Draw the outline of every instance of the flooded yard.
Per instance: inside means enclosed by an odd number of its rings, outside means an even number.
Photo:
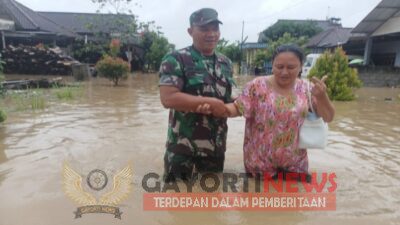
[[[158,77],[154,74],[135,74],[115,88],[106,80],[95,78],[83,84],[84,93],[80,98],[51,104],[42,111],[22,111],[9,113],[7,121],[0,126],[0,225],[29,224],[40,225],[69,224],[234,224],[400,224],[400,113],[400,89],[380,88],[363,88],[357,91],[358,99],[352,102],[335,102],[336,112],[335,120],[330,124],[329,144],[326,150],[308,150],[310,171],[325,172],[334,172],[337,176],[337,210],[324,212],[253,212],[237,211],[195,212],[143,211],[143,199],[142,177],[149,172],[162,174],[164,149],[167,132],[168,110],[164,109],[159,101],[158,86]],[[77,207],[62,191],[62,166],[65,161],[82,174],[87,174],[95,168],[112,174],[131,162],[133,166],[133,194],[119,206],[123,212],[121,221],[108,214],[90,214],[76,220],[73,213]],[[228,144],[225,167],[226,172],[240,173],[244,171],[242,151],[244,127],[244,118],[229,119]],[[245,83],[254,77],[237,77],[238,88],[234,91],[237,95]]]

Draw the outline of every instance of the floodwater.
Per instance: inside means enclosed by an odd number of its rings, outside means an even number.
[[[162,173],[164,147],[166,136],[168,111],[160,105],[156,75],[135,74],[118,87],[112,87],[108,81],[100,79],[93,79],[84,84],[85,94],[79,99],[51,105],[43,111],[29,112],[15,112],[8,115],[8,120],[0,126],[0,225],[32,224],[36,225],[73,224],[220,224],[400,224],[400,98],[400,89],[378,88],[363,88],[358,91],[359,100],[351,102],[335,102],[336,118],[330,125],[329,146],[324,150],[309,150],[310,171],[323,172],[334,172],[337,176],[337,211],[318,212],[214,211],[209,212],[143,211],[143,198],[142,177],[149,172]],[[73,169],[83,176],[93,169],[100,169],[109,174],[114,174],[127,165],[132,162],[134,174],[132,194],[120,205],[122,220],[116,219],[110,214],[86,214],[76,220],[73,213],[77,207],[62,191],[62,164],[67,161]],[[242,118],[229,119],[228,148],[226,157],[225,172],[243,173],[242,151],[244,123]],[[241,77],[237,79],[239,88],[234,92],[239,93],[240,87],[253,77]]]

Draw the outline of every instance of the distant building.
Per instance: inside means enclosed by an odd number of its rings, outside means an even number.
[[[336,18],[331,18],[327,20],[314,20],[310,19],[304,20],[296,20],[284,19],[280,19],[273,25],[272,26],[281,24],[285,23],[302,24],[306,24],[310,23],[315,25],[316,27],[322,29],[320,30],[325,31],[329,29],[337,27],[341,27],[340,19]],[[267,38],[262,31],[259,35],[258,42],[265,42]]]
[[[247,42],[249,43],[243,43],[241,46],[242,54],[243,56],[241,68],[241,74],[249,74],[253,75],[257,73],[258,71],[261,72],[259,69],[261,68],[256,68],[254,63],[255,61],[256,52],[259,50],[266,49],[268,44],[264,43],[253,43]]]
[[[30,9],[14,0],[0,0],[0,18],[3,19],[13,21],[14,27],[6,31],[2,32],[3,46],[7,43],[20,43],[32,45],[40,43],[49,44],[58,42],[59,45],[66,45],[72,42],[73,39],[77,37],[75,33],[57,24],[45,17]]]
[[[396,0],[382,0],[351,32],[351,36],[345,46],[344,46],[347,53],[361,55],[364,57],[364,65],[376,65],[400,67],[400,1]]]
[[[327,50],[331,50],[337,47],[342,46],[348,41],[351,35],[351,32],[352,28],[343,28],[338,26],[336,27],[332,27],[324,31],[323,31],[312,37],[306,45],[307,48],[311,49],[311,53],[322,53]]]
[[[76,41],[82,41],[86,43],[93,41],[106,40],[113,38],[119,38],[123,42],[125,47],[124,51],[133,53],[132,57],[139,60],[143,59],[143,50],[138,46],[140,42],[140,35],[132,31],[135,24],[135,19],[133,15],[113,14],[83,13],[49,12],[37,12],[14,0],[0,0],[0,28],[5,26],[6,22],[15,24],[9,29],[1,29],[1,38],[2,42],[0,49],[9,44],[18,45],[16,44],[35,45],[40,43],[50,45],[56,45],[60,47],[66,48]],[[123,35],[129,33],[129,37]]]

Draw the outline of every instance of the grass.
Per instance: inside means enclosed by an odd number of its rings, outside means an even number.
[[[20,111],[33,110],[31,111],[41,110],[45,109],[47,105],[47,100],[43,90],[39,89],[34,89],[36,90],[29,90],[25,92],[14,92],[10,94],[11,101],[10,99],[11,106],[12,105],[14,105],[16,111]]]
[[[49,103],[56,103],[60,101],[67,101],[77,99],[83,95],[83,89],[79,84],[74,86],[61,87],[55,86],[50,89],[33,89],[12,91],[8,91],[0,97],[0,109],[6,109],[2,110],[7,112],[20,111],[34,111],[43,110],[47,108],[52,104]]]
[[[55,92],[56,97],[60,100],[71,100],[76,99],[76,98],[81,96],[82,94],[82,89],[79,85],[78,87],[64,87],[60,88],[57,90]]]

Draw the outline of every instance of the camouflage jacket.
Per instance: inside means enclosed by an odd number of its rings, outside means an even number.
[[[216,53],[210,57],[201,55],[195,48],[191,46],[166,55],[163,59],[160,69],[160,81],[159,85],[167,85],[176,87],[183,92],[197,96],[215,97],[224,101],[225,103],[232,102],[231,95],[233,82],[232,75],[232,64],[230,60],[222,54]],[[166,146],[167,150],[179,154],[203,156],[216,156],[223,155],[226,149],[227,126],[227,122],[226,118],[216,118],[211,115],[207,115],[195,113],[187,113],[171,109],[169,117],[168,135]]]

